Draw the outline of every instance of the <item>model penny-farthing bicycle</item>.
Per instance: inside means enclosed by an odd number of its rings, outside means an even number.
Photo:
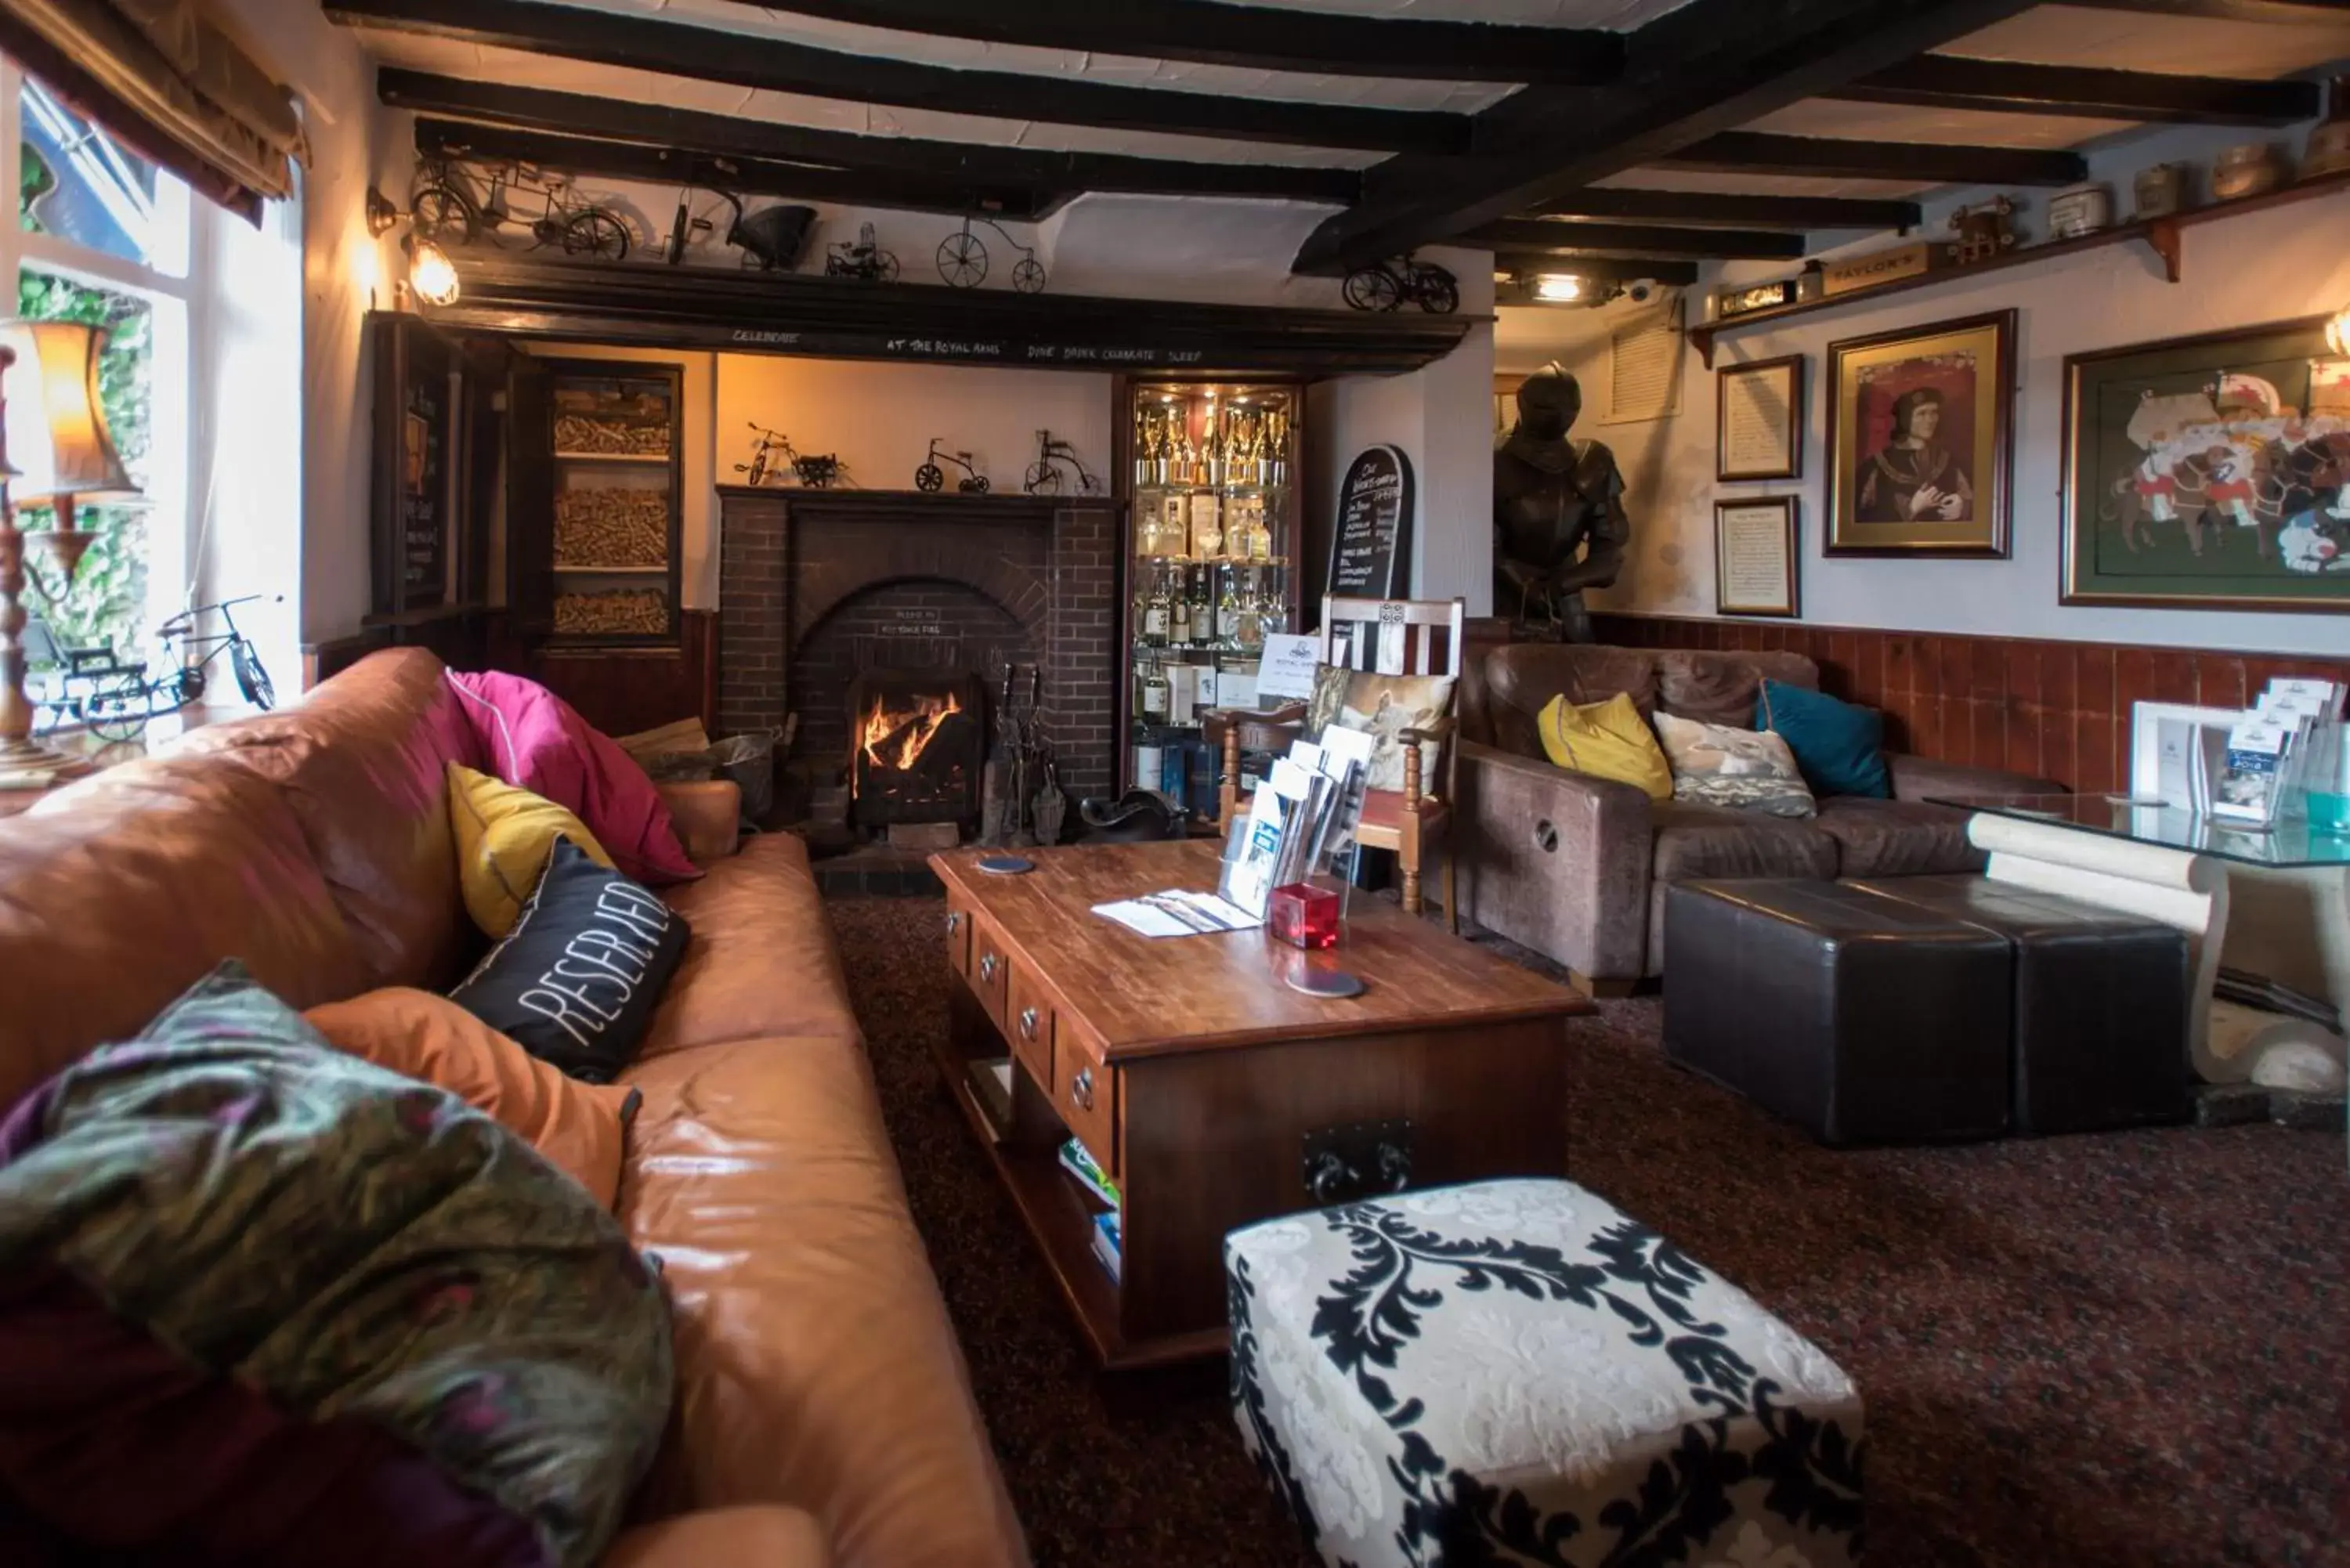
[[[976,471],[971,452],[955,452],[941,450],[939,438],[931,438],[929,454],[915,473],[915,487],[924,493],[937,493],[944,489],[945,474],[939,462],[941,459],[962,469],[965,476],[957,482],[957,491],[965,493],[983,493],[990,490],[990,480]]]
[[[936,257],[940,275],[949,286],[962,288],[976,287],[988,275],[990,262],[987,249],[972,229],[972,218],[965,217],[962,228],[941,242]],[[1012,267],[1011,281],[1015,291],[1031,294],[1043,291],[1048,277],[1034,249],[1021,244],[993,219],[983,218],[976,220],[995,230],[1003,242],[1020,252],[1022,259]]]
[[[1040,446],[1040,457],[1025,470],[1024,489],[1030,494],[1055,494],[1060,493],[1064,481],[1061,465],[1066,462],[1076,473],[1079,494],[1095,494],[1100,488],[1097,479],[1084,464],[1071,443],[1054,438],[1048,429],[1037,431]]]

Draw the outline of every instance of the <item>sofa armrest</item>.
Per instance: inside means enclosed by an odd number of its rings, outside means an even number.
[[[742,791],[733,780],[718,780],[662,783],[656,785],[671,813],[675,829],[690,858],[699,865],[707,865],[735,854],[739,840]]]
[[[1912,754],[1888,752],[1885,753],[1894,798],[1906,801],[2071,793],[2062,784],[2022,774],[1950,763]]]
[[[1476,742],[1458,742],[1463,913],[1477,923],[1544,953],[1587,979],[1638,979],[1645,964],[1653,849],[1653,817],[1648,794],[1637,785],[1593,777]]]
[[[783,1505],[744,1505],[696,1511],[623,1531],[599,1563],[598,1568],[827,1568],[833,1560],[820,1523],[804,1510]]]

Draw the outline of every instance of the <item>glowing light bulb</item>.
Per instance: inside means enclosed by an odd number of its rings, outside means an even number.
[[[2332,352],[2338,356],[2350,357],[2350,306],[2345,306],[2328,322],[2325,328],[2326,341]]]
[[[434,242],[419,238],[414,244],[410,271],[411,283],[419,297],[432,305],[444,306],[453,303],[460,295],[460,280],[447,254]]]
[[[1584,281],[1579,275],[1545,275],[1537,279],[1535,291],[1536,298],[1548,301],[1573,301],[1583,297]]]

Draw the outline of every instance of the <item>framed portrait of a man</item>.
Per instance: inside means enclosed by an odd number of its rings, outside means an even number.
[[[2010,552],[2015,312],[2008,311],[1832,343],[1828,352],[1831,408],[1827,434],[1828,516],[1825,553],[1831,556],[1936,556],[2005,557]]]

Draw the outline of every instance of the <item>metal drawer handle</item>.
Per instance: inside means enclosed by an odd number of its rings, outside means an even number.
[[[950,935],[956,933],[961,928],[962,919],[959,911],[949,911],[945,918],[945,929]]]
[[[983,955],[980,967],[980,971],[983,981],[993,981],[998,967],[998,956],[991,952]]]
[[[1038,1008],[1032,1006],[1023,1010],[1019,1016],[1019,1025],[1024,1037],[1032,1041],[1035,1039],[1039,1017]]]
[[[1093,1110],[1095,1100],[1093,1076],[1089,1068],[1080,1071],[1071,1082],[1070,1092],[1072,1101],[1078,1106],[1088,1111]]]

